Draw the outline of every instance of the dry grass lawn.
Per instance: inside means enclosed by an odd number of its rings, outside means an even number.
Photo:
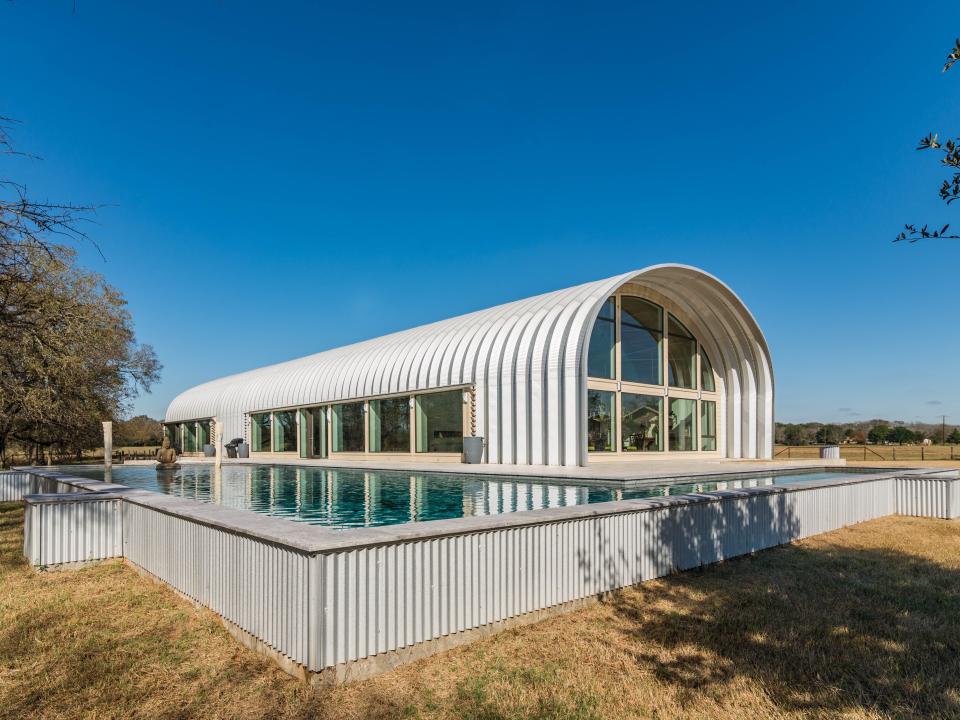
[[[22,513],[16,505],[0,505],[0,718],[476,718],[859,718],[960,717],[960,523],[890,517],[626,591],[609,601],[418,662],[367,682],[331,689],[308,689],[231,640],[214,617],[116,562],[72,572],[35,573],[21,561]]]

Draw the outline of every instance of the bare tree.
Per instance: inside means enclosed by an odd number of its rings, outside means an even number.
[[[0,247],[17,251],[21,254],[28,249],[40,249],[50,254],[65,243],[72,243],[79,240],[92,242],[82,227],[82,223],[89,220],[89,215],[97,210],[98,206],[55,203],[33,200],[28,193],[26,186],[0,174]],[[8,117],[0,116],[0,155],[39,160],[37,156],[17,150],[12,143],[12,130],[18,121]]]
[[[44,448],[75,449],[95,440],[99,419],[116,418],[128,410],[130,401],[159,378],[160,366],[150,345],[137,344],[124,297],[97,275],[78,268],[75,262],[75,245],[91,241],[83,227],[98,206],[67,204],[34,200],[24,185],[0,174],[0,464],[4,461],[10,440],[38,451]],[[16,121],[0,117],[0,159],[29,160],[35,158],[14,148],[9,134]]]
[[[63,258],[68,246],[81,242],[91,242],[83,227],[97,207],[93,205],[77,205],[33,200],[25,185],[14,180],[4,172],[0,172],[0,332],[23,331],[33,308],[26,304],[30,286],[38,281],[38,260],[42,257],[49,259]],[[0,115],[0,157],[39,160],[36,156],[17,150],[12,142],[11,131],[18,121]]]

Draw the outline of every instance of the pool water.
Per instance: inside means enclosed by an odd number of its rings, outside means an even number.
[[[112,468],[108,480],[132,487],[338,529],[379,526],[430,520],[486,515],[611,501],[829,479],[848,475],[840,471],[779,474],[724,479],[692,484],[688,482],[626,487],[622,484],[580,484],[543,478],[394,471],[370,471],[272,465],[228,465],[218,472],[209,464],[185,464],[159,471],[155,466],[121,466]],[[73,466],[60,468],[71,475],[100,480],[105,479],[103,466]]]

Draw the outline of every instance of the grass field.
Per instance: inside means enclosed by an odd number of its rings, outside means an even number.
[[[209,612],[194,607],[120,563],[110,562],[77,571],[36,573],[21,561],[22,515],[18,505],[0,505],[0,718],[457,718],[483,720],[510,718],[943,718],[960,716],[960,523],[912,518],[887,518],[625,591],[611,600],[415,663],[366,682],[330,689],[311,689],[284,675],[269,662],[238,646]]]

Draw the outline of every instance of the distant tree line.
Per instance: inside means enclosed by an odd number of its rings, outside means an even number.
[[[877,419],[872,421],[839,424],[811,422],[807,423],[776,423],[775,440],[777,444],[790,445],[835,444],[849,443],[860,444],[918,444],[927,440],[938,445],[942,440],[948,444],[960,444],[960,427],[949,425],[944,426],[925,423],[906,423]]]

